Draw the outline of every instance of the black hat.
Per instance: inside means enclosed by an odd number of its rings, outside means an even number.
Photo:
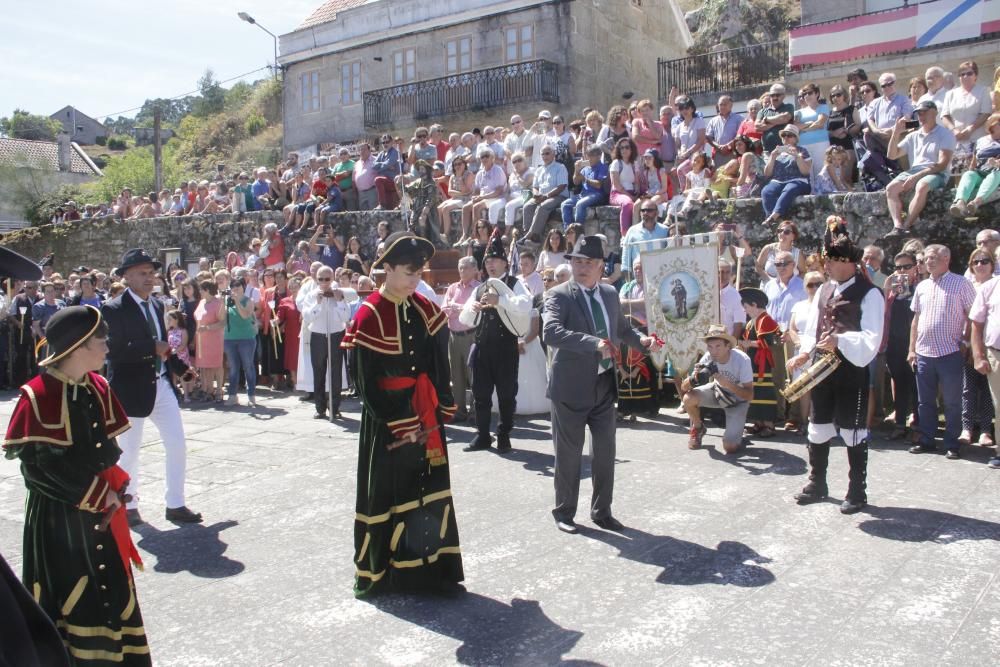
[[[497,235],[493,235],[490,240],[488,246],[484,255],[484,259],[496,258],[501,259],[509,263],[509,260],[503,245],[502,239]]]
[[[929,110],[938,110],[937,104],[933,100],[927,99],[919,102],[914,109],[914,112],[918,111]]]
[[[382,254],[372,263],[372,268],[379,268],[385,261],[394,266],[401,264],[423,266],[434,254],[434,247],[431,242],[408,231],[400,231],[389,235],[385,240],[385,248]]]
[[[128,269],[134,266],[148,263],[153,265],[154,270],[159,270],[163,265],[147,254],[144,249],[139,248],[127,250],[121,259],[121,265],[115,269],[114,273],[120,276]]]
[[[827,223],[827,230],[824,236],[824,255],[828,258],[843,258],[855,263],[860,262],[864,252],[851,239],[845,222],[837,216],[829,216]]]
[[[90,268],[89,268],[84,265],[81,265],[72,270],[75,272],[81,274],[86,273],[90,273]]]
[[[48,366],[66,357],[88,339],[97,329],[102,319],[101,311],[91,305],[66,307],[58,311],[49,319],[45,328],[45,338],[40,343],[48,343],[50,355],[38,362],[39,366]]]
[[[584,259],[605,259],[602,240],[598,235],[590,235],[584,236],[577,240],[572,252],[565,254],[565,258],[568,260],[576,257]]]
[[[742,303],[753,305],[760,308],[766,308],[769,302],[767,295],[761,290],[757,288],[748,287],[739,290]]]

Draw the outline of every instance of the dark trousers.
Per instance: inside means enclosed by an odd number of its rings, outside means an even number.
[[[945,421],[943,442],[945,449],[958,451],[960,447],[958,440],[961,428],[961,408],[963,360],[960,352],[956,352],[940,357],[927,357],[918,355],[916,376],[919,401],[919,420],[921,435],[921,445],[933,445],[937,430],[938,422],[937,398],[939,388],[942,397]]]
[[[328,373],[332,373],[331,383],[332,403],[332,411],[337,413],[341,401],[342,379],[342,363],[343,357],[340,353],[340,344],[344,336],[344,330],[333,334],[310,333],[310,357],[313,375],[315,403],[317,412],[323,414],[327,412],[326,378]],[[328,345],[332,352],[331,366],[333,371],[328,368]]]
[[[15,343],[13,350],[11,387],[19,387],[25,383],[37,373],[37,366],[34,351],[34,340],[30,333],[25,333],[24,339],[26,344]],[[15,332],[11,335],[18,336],[18,332]]]
[[[516,405],[518,358],[517,344],[509,345],[491,342],[478,344],[473,356],[472,372],[473,378],[472,384],[478,434],[484,437],[489,437],[491,419],[492,395],[495,388],[497,394],[499,415],[497,435],[509,435],[513,426],[513,418]]]
[[[908,415],[914,411],[917,404],[917,392],[915,376],[912,368],[907,360],[908,349],[906,344],[894,345],[890,343],[885,353],[886,365],[894,385],[894,394],[893,398],[895,414],[895,422],[897,426],[906,427]]]

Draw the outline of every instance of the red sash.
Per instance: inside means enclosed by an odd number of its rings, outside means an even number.
[[[121,506],[112,515],[109,527],[117,545],[126,573],[132,578],[131,563],[133,562],[142,571],[143,565],[140,555],[132,541],[123,499]],[[118,465],[114,465],[98,473],[97,477],[108,483],[111,490],[120,493],[127,485],[130,479],[127,473]]]
[[[421,373],[417,377],[403,376],[380,378],[377,385],[382,389],[388,391],[396,391],[414,387],[411,405],[421,424],[422,430],[428,433],[426,443],[426,455],[431,465],[441,465],[446,462],[444,448],[439,428],[440,424],[437,417],[438,400],[436,391],[427,373]]]

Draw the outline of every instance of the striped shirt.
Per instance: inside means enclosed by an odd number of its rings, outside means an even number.
[[[968,314],[977,292],[970,282],[961,276],[949,271],[936,280],[932,277],[921,281],[917,284],[911,304],[912,312],[919,314],[915,351],[920,356],[937,358],[958,352],[964,332]]]

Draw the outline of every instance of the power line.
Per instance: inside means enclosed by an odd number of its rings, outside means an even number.
[[[219,85],[231,82],[262,71],[272,69],[269,65],[218,82]],[[107,114],[99,114],[94,118],[105,118],[106,120],[112,116],[119,116],[122,114],[143,109],[144,104],[136,107]],[[201,92],[196,90],[164,99],[171,100],[176,100]]]

